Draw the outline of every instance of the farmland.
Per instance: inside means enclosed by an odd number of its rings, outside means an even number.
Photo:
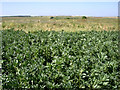
[[[85,31],[95,30],[99,31],[104,30],[108,31],[112,30],[113,31],[118,30],[118,21],[117,17],[88,17],[88,19],[82,19],[82,17],[76,16],[53,16],[55,17],[51,19],[52,16],[41,16],[37,17],[3,17],[2,20],[3,24],[2,22],[3,29],[7,29],[14,28],[16,30],[21,30],[21,29],[25,31],[26,32],[32,31],[31,32],[42,30],[47,31],[45,30],[52,31],[59,31],[64,30],[68,32]]]
[[[46,89],[59,88],[71,88],[75,89],[82,88],[94,89],[98,88],[111,89],[120,89],[120,64],[118,46],[118,35],[117,18],[105,17],[107,18],[95,17],[88,17],[87,19],[83,19],[77,16],[59,16],[55,17],[47,16],[43,16],[41,17],[3,17],[3,25],[2,23],[3,30],[1,30],[2,34],[2,57],[3,61],[2,68],[2,78],[3,88],[42,88]]]

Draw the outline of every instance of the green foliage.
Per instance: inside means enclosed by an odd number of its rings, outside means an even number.
[[[32,33],[26,33],[22,31],[7,30],[3,31],[2,30],[3,36],[2,46],[3,48],[3,55],[2,53],[3,63],[2,68],[3,76],[2,78],[3,88],[46,88],[44,89],[53,88],[75,88],[73,89],[82,88],[90,88],[88,89],[96,88],[117,89],[119,88],[120,82],[120,75],[119,77],[120,71],[120,67],[118,47],[118,42],[117,38],[118,36],[118,32],[116,31],[106,32],[108,31],[103,31],[99,32],[95,31],[84,32],[84,31],[69,33],[62,31],[63,32],[47,31],[40,31]]]
[[[87,19],[87,17],[86,16],[82,16],[82,19]]]
[[[3,28],[7,27],[6,26],[3,22],[2,27]]]
[[[50,19],[54,19],[54,17],[50,17]]]

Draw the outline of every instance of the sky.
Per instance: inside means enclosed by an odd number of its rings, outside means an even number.
[[[120,0],[0,0],[0,2],[116,2],[120,1]]]
[[[53,1],[55,0],[45,0],[46,2],[34,2],[36,1],[32,2],[14,2],[15,1],[13,0],[13,3],[11,0],[11,2],[5,1],[7,2],[2,2],[2,13],[1,11],[0,16],[10,16],[23,15],[40,16],[84,16],[82,15],[89,16],[104,17],[109,16],[118,16],[118,4],[117,0],[112,0],[115,2],[107,2],[108,1],[106,0],[106,2],[78,2],[79,0],[68,0],[72,2],[54,2]],[[46,1],[51,1],[49,2]],[[61,1],[63,0],[61,0],[59,0]],[[75,1],[73,2],[71,1]],[[65,1],[67,0],[64,0]]]

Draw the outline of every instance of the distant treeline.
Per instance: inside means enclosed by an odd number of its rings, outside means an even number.
[[[51,16],[53,17],[50,17],[50,19],[78,19],[82,18],[83,19],[87,19],[87,17],[85,16],[77,17],[67,16],[63,17],[65,16],[61,17],[57,16],[55,17]]]
[[[1,16],[4,17],[32,17],[28,15],[21,16],[23,15],[20,15],[16,16]]]

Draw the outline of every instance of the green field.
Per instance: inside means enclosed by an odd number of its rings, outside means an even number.
[[[2,79],[3,87],[8,89],[13,88],[35,88],[54,89],[58,88],[65,89],[77,89],[81,88],[94,89],[107,89],[109,90],[120,89],[120,60],[119,56],[120,56],[118,49],[118,35],[117,18],[107,17],[101,18],[103,17],[89,17],[86,19],[82,19],[82,17],[62,16],[53,17],[47,16],[40,17],[3,17],[3,22],[2,24],[3,30],[1,30],[2,34],[2,57],[3,61],[2,68]]]

